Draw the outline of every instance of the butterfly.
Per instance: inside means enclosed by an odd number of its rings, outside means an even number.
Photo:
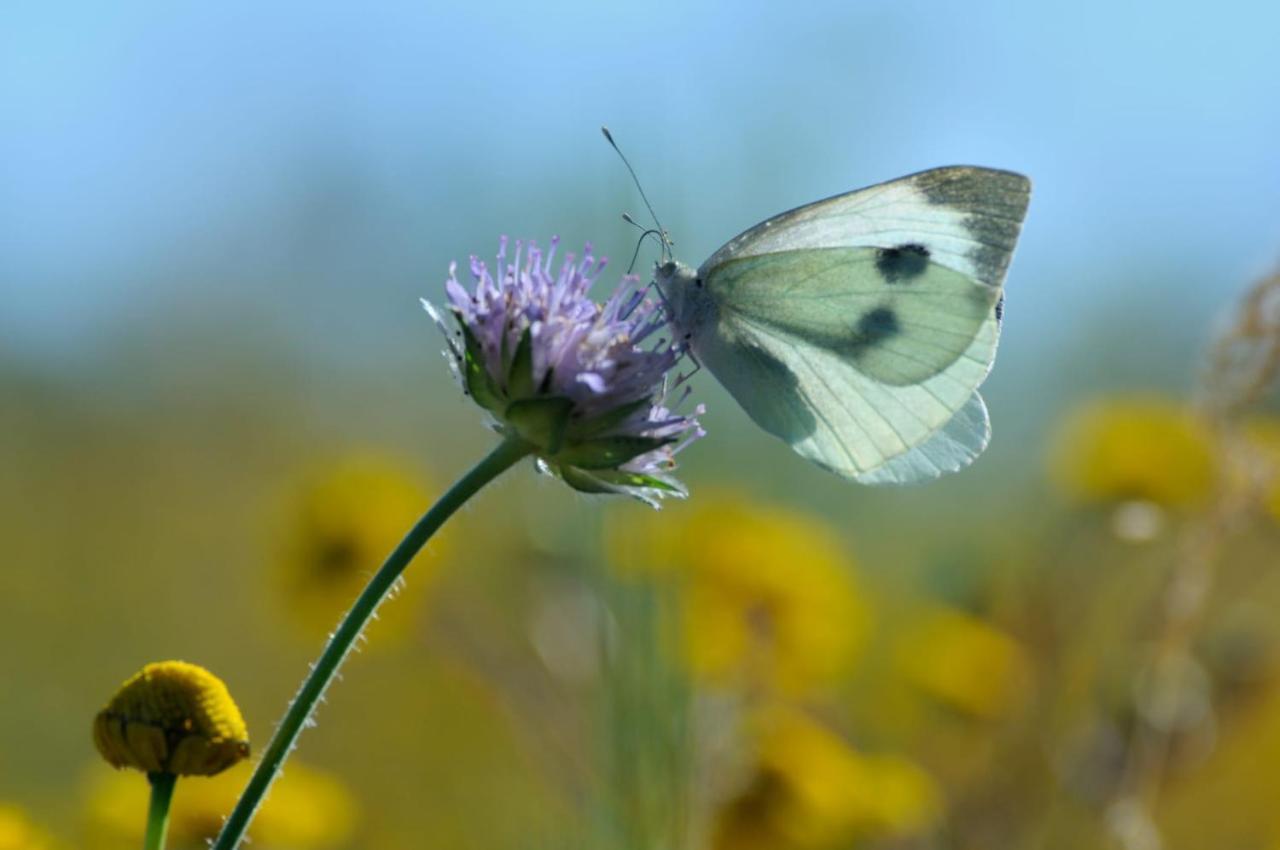
[[[667,304],[673,326],[696,361],[710,371],[761,428],[785,441],[796,453],[841,476],[868,484],[907,483],[930,479],[966,467],[985,449],[990,437],[989,412],[977,391],[993,364],[1003,313],[1003,284],[1029,203],[1030,181],[1018,173],[978,167],[958,166],[932,169],[809,204],[768,219],[732,239],[695,270],[671,257],[656,266],[654,282]]]

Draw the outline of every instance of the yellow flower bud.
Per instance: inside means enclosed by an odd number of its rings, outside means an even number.
[[[116,768],[131,767],[149,773],[170,773],[176,775],[214,775],[249,756],[248,730],[224,683],[204,668],[178,660],[149,664],[123,684],[105,708],[94,718],[94,742],[105,760]]]

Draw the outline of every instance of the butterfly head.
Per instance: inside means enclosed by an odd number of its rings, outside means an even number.
[[[697,270],[677,260],[672,259],[661,263],[655,263],[654,281],[666,297],[671,298],[676,297],[680,290],[700,285]]]
[[[654,280],[674,320],[678,323],[686,319],[693,311],[694,305],[701,301],[699,297],[703,284],[697,270],[677,260],[672,259],[655,265]]]

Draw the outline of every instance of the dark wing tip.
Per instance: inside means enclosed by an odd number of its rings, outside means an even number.
[[[1021,222],[1029,204],[1031,180],[1018,172],[975,166],[949,166],[921,172],[910,177],[913,186],[920,190],[930,203],[961,208],[974,212],[994,214]]]
[[[972,243],[968,256],[980,280],[987,285],[998,287],[1002,285],[1029,206],[1031,182],[1026,176],[1015,172],[976,166],[950,166],[918,173],[907,178],[924,197],[928,204],[948,207],[962,214]]]

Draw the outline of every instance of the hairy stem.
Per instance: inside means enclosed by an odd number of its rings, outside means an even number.
[[[364,627],[413,558],[448,518],[483,487],[530,452],[530,447],[521,440],[508,438],[454,484],[424,515],[389,556],[361,593],[332,636],[279,723],[253,775],[211,849],[234,850],[242,840],[252,818],[328,685]]]

